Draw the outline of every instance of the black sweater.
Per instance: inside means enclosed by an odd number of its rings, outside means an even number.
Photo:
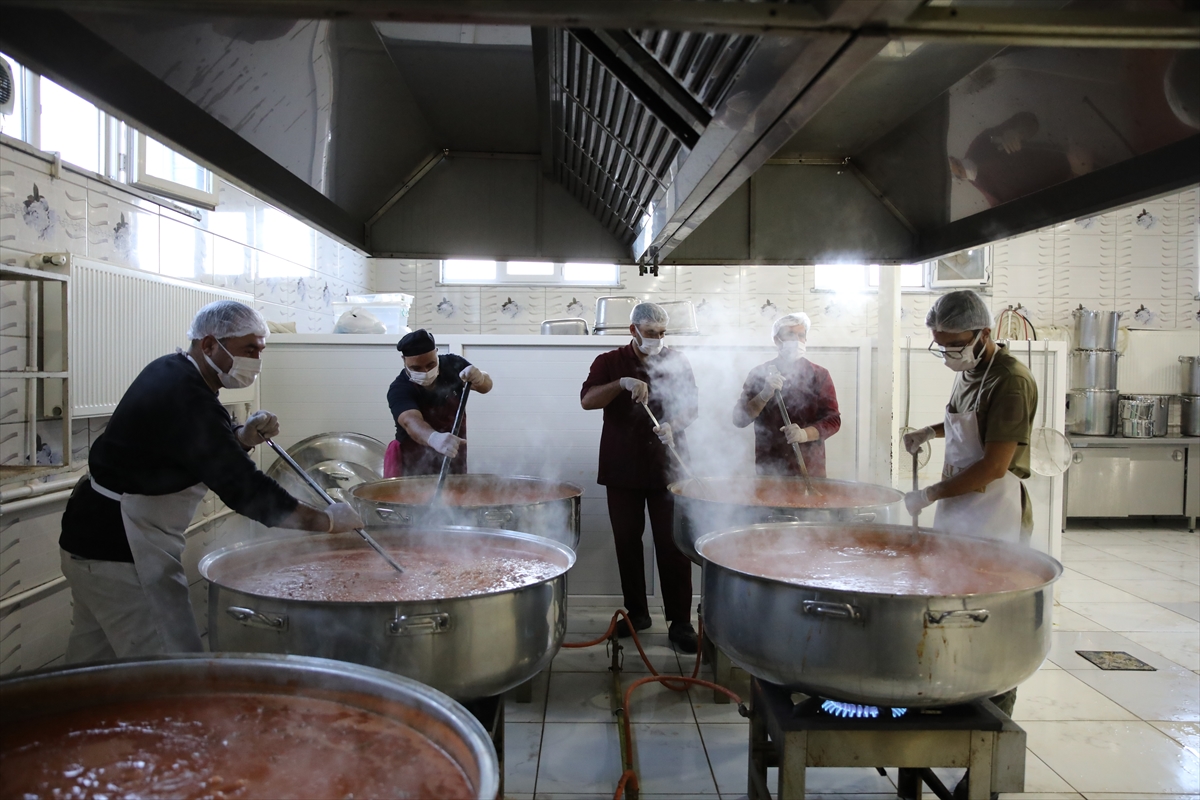
[[[172,494],[202,482],[236,512],[270,527],[276,525],[296,508],[299,501],[258,469],[236,438],[233,419],[191,361],[181,352],[154,360],[138,375],[119,403],[104,432],[90,448],[89,471],[99,485],[113,492],[154,496]],[[133,562],[118,503],[95,492],[86,479],[76,488],[65,509],[59,546],[71,554],[90,559]]]

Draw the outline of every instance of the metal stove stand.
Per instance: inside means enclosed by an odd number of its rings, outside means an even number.
[[[494,746],[498,759],[500,782],[497,797],[504,797],[504,759],[505,701],[504,694],[462,702],[463,707],[473,715],[483,726]]]
[[[934,767],[967,768],[970,775],[968,800],[989,800],[996,792],[1023,792],[1024,784],[1026,733],[988,700],[933,710],[911,710],[897,719],[885,707],[877,718],[843,719],[821,711],[821,699],[811,697],[794,704],[790,690],[752,678],[752,705],[748,778],[749,800],[772,800],[766,781],[768,767],[779,768],[778,800],[804,800],[805,776],[808,767],[899,767],[899,798],[920,800],[925,782],[941,798],[952,796],[931,772]]]

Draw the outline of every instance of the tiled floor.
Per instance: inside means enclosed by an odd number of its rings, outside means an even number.
[[[1002,797],[1056,800],[1116,800],[1200,798],[1200,534],[1188,533],[1179,521],[1133,528],[1125,521],[1073,524],[1064,536],[1063,561],[1066,568],[1058,593],[1051,654],[1040,671],[1020,688],[1014,717],[1028,733],[1026,793]],[[551,669],[536,679],[533,704],[506,703],[506,798],[522,800],[586,800],[610,798],[621,771],[617,729],[610,709],[608,661],[604,646],[560,652]],[[714,704],[710,691],[674,692],[657,685],[636,690],[632,716],[643,799],[742,798],[746,793],[748,730],[734,706]],[[895,798],[894,769],[884,778],[872,769],[815,769],[808,772],[809,797],[866,800]],[[656,623],[643,640],[656,669],[667,674],[691,673],[692,657],[678,657],[669,645],[662,616],[656,612]],[[1105,672],[1074,653],[1083,649],[1125,651],[1158,668],[1156,672]],[[605,631],[613,609],[572,606],[569,613],[568,639],[581,640]],[[625,660],[624,686],[647,671],[631,647]],[[748,694],[747,676],[736,671],[735,692]],[[942,779],[951,786],[958,776],[945,770]]]

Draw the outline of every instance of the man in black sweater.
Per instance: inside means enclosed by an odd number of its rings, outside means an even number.
[[[256,310],[235,301],[217,301],[199,310],[192,323],[190,348],[152,361],[131,384],[89,454],[89,474],[78,483],[64,511],[60,543],[63,572],[71,587],[74,610],[66,661],[71,663],[174,652],[200,652],[202,646],[192,611],[182,559],[185,532],[208,488],[233,510],[267,526],[331,533],[353,530],[363,524],[353,508],[341,502],[322,510],[299,502],[258,468],[247,453],[280,430],[276,416],[260,409],[238,426],[218,398],[220,388],[244,388],[255,382],[268,331]]]

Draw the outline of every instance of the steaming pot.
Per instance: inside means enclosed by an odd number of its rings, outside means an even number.
[[[386,479],[356,486],[351,493],[364,522],[369,526],[411,526],[450,525],[511,530],[549,538],[575,550],[580,536],[580,500],[583,490],[574,484],[531,477],[484,474],[448,475],[443,492],[443,505],[431,506],[430,502],[437,480],[437,476],[417,476]]]
[[[906,516],[902,493],[888,487],[870,484],[814,478],[814,488],[824,493],[830,504],[822,507],[804,507],[815,498],[805,495],[805,484],[802,478],[783,476],[757,476],[691,481],[680,481],[668,486],[674,497],[673,537],[677,546],[693,563],[704,564],[696,549],[696,541],[707,533],[728,528],[771,522],[844,523],[901,522]]]
[[[466,709],[436,690],[408,679],[366,667],[312,658],[224,653],[220,654],[183,654],[52,669],[0,678],[0,723],[7,731],[19,730],[22,723],[48,715],[77,711],[89,706],[185,696],[257,693],[321,699],[363,709],[414,728],[458,765],[472,786],[472,796],[481,800],[493,800],[499,789],[499,765],[495,749],[483,727]],[[336,738],[336,729],[327,734]],[[400,795],[406,787],[396,787]]]
[[[851,702],[898,707],[932,707],[969,702],[1002,693],[1032,676],[1046,657],[1051,643],[1052,585],[1063,571],[1055,559],[1024,546],[922,530],[914,545],[912,527],[894,525],[840,526],[774,523],[714,532],[699,538],[696,547],[703,559],[703,602],[705,632],[731,661],[756,677],[800,692]],[[935,555],[947,541],[965,541],[982,562],[1015,566],[1034,574],[1038,585],[1019,590],[973,594],[888,594],[818,587],[764,577],[738,568],[737,556],[763,545],[784,555],[801,537],[826,536],[839,547],[873,541],[871,556],[886,560],[907,548],[927,548]],[[944,575],[959,567],[957,558],[930,558],[929,575]]]
[[[209,642],[214,651],[298,654],[352,662],[404,675],[462,700],[497,695],[522,683],[548,666],[562,643],[566,621],[565,574],[575,562],[574,553],[563,545],[537,536],[507,531],[453,527],[426,528],[371,528],[371,533],[384,547],[402,552],[406,547],[516,550],[550,562],[562,569],[551,578],[511,590],[481,595],[412,602],[344,602],[299,600],[259,595],[230,587],[230,577],[267,563],[275,564],[317,553],[365,547],[357,535],[309,536],[241,543],[209,554],[199,563],[200,574],[209,581]]]

